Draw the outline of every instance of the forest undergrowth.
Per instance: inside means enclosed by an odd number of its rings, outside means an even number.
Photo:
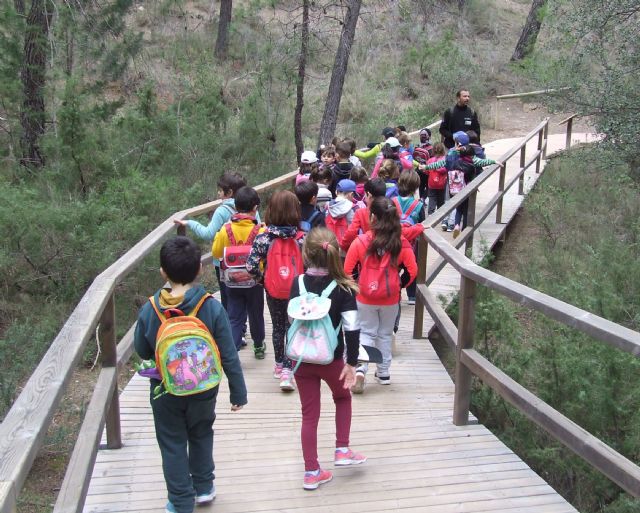
[[[628,166],[617,162],[614,155],[603,154],[597,146],[574,150],[552,161],[529,195],[495,261],[490,257],[484,262],[496,272],[556,298],[637,331],[640,327],[640,208],[638,183],[631,178]],[[640,460],[640,363],[636,357],[609,346],[542,315],[521,307],[485,287],[479,286],[477,295],[475,347],[495,365],[543,400],[632,461]],[[480,382],[475,379],[472,400],[472,412],[581,512],[589,513],[638,513],[640,501],[634,499],[526,418]],[[454,300],[451,310],[455,319],[457,306]]]

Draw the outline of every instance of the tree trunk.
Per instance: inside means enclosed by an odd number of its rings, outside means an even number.
[[[533,0],[526,22],[511,58],[511,61],[521,60],[533,51],[542,23],[543,13],[543,9],[546,3],[546,0]]]
[[[229,31],[232,15],[232,0],[221,0],[218,30],[214,53],[215,57],[220,60],[224,60],[227,56]]]
[[[359,15],[361,4],[361,0],[348,0],[347,9],[341,36],[335,59],[319,135],[319,144],[328,144],[334,135],[341,98],[342,91],[347,70],[350,51],[354,40],[356,27]]]
[[[19,15],[24,15],[25,11],[25,9],[24,0],[14,0],[14,7],[16,11]]]
[[[299,163],[300,156],[304,150],[302,138],[302,112],[304,104],[304,88],[306,61],[308,53],[309,33],[309,0],[303,0],[303,8],[301,34],[301,46],[298,64],[298,70],[295,113],[294,114],[294,136],[296,151],[296,157]]]
[[[38,142],[45,130],[45,108],[43,91],[45,84],[48,42],[48,32],[51,18],[46,9],[46,0],[33,0],[29,14],[26,21],[25,31],[24,58],[21,74],[24,98],[21,116],[22,133],[21,144],[22,155],[21,164],[25,166],[38,168],[44,166],[45,160],[39,149]]]

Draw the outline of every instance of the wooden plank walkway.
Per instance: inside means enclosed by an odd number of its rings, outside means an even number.
[[[421,512],[537,512],[560,513],[577,511],[481,424],[457,427],[451,423],[454,385],[427,339],[412,339],[413,309],[403,303],[401,326],[397,336],[397,348],[391,368],[392,384],[385,387],[369,382],[364,395],[353,397],[352,446],[369,457],[362,466],[333,469],[334,427],[334,408],[328,388],[324,387],[318,446],[322,466],[334,470],[334,480],[313,492],[302,490],[303,465],[299,439],[301,417],[297,392],[283,394],[272,376],[272,350],[264,361],[255,360],[250,349],[240,352],[249,392],[249,403],[240,413],[229,412],[227,382],[220,386],[214,444],[217,496],[212,506],[197,508],[201,513],[287,512],[350,513],[384,511]],[[166,493],[148,398],[148,381],[135,375],[121,394],[123,449],[99,451],[85,505],[84,513],[163,512]],[[495,216],[490,216],[475,238],[474,254],[493,246],[507,225],[495,225]],[[456,293],[460,276],[447,265],[430,288],[438,295]],[[504,220],[511,220],[522,200],[514,192],[504,201]],[[502,141],[488,146],[488,154],[496,158],[514,144]],[[487,182],[478,195],[478,210],[497,187]],[[564,136],[550,137],[549,152],[564,141]],[[527,189],[536,180],[535,171],[527,174]],[[432,330],[432,322],[426,314],[425,334]],[[435,252],[431,250],[429,260],[435,259]]]

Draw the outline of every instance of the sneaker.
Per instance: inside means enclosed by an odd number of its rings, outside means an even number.
[[[366,462],[367,458],[363,455],[355,452],[350,449],[347,450],[347,452],[343,452],[339,449],[336,449],[334,459],[334,466],[340,466],[357,465]]]
[[[177,513],[177,511],[174,506],[171,502],[167,502],[166,506],[165,507],[165,513]]]
[[[332,480],[333,477],[332,472],[320,469],[315,472],[305,472],[304,476],[303,487],[306,490],[313,490],[318,488],[320,484],[326,483]]]
[[[391,383],[390,376],[379,376],[376,372],[375,374],[375,378],[378,383],[382,385],[390,385]]]
[[[283,368],[281,373],[280,380],[280,389],[283,391],[293,391],[295,388],[293,382],[293,376],[290,370],[291,369]]]
[[[448,231],[448,224],[445,222],[444,221],[441,225],[442,232],[443,231]]]
[[[262,343],[262,345],[253,347],[255,359],[263,359],[265,358],[265,354],[266,348],[264,343]]]
[[[211,489],[208,493],[196,495],[195,500],[196,505],[203,505],[211,503],[216,496],[215,482]]]
[[[366,378],[364,373],[362,372],[356,371],[355,383],[351,389],[353,394],[362,394],[364,390]]]
[[[448,224],[447,229],[446,231],[448,232],[452,232],[454,228],[453,225],[449,225]]]
[[[410,305],[415,305],[415,298],[408,298],[407,304]]]
[[[460,226],[456,224],[453,230],[453,237],[454,239],[458,237],[460,234]]]
[[[245,337],[243,336],[241,339],[241,345],[240,343],[241,348],[242,348],[247,346],[247,342]]]
[[[276,379],[280,379],[281,378],[281,374],[283,369],[283,365],[280,363],[276,363],[274,367],[273,377]]]

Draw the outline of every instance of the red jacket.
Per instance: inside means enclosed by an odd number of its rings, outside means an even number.
[[[357,264],[365,265],[367,247],[360,238],[349,247],[346,257],[344,267],[346,274],[351,276]],[[398,269],[403,265],[409,273],[409,280],[405,286],[412,282],[415,278],[417,274],[417,267],[416,258],[410,243],[402,236],[402,248],[397,260]],[[356,297],[357,301],[365,304],[388,305],[393,305],[398,303],[400,298],[400,292],[398,289],[398,296],[392,296],[382,302],[372,303],[370,299],[359,294]],[[375,236],[372,231],[367,231],[371,238]]]
[[[360,233],[365,233],[370,230],[370,211],[368,208],[355,210],[354,217],[343,237],[341,241],[338,241],[342,249],[346,252]],[[402,225],[402,235],[407,241],[412,242],[424,231],[424,226],[419,223],[413,226]]]

